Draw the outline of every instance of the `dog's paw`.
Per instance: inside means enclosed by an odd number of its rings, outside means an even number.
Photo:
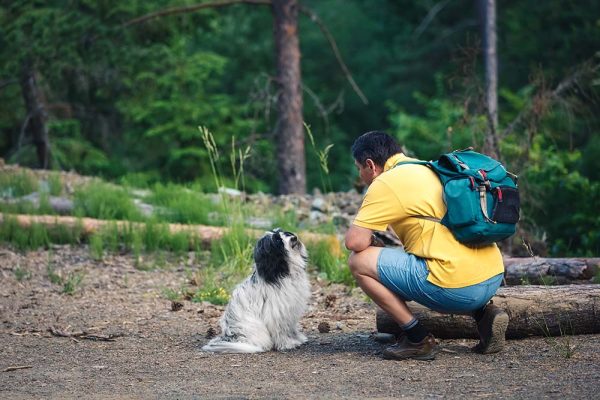
[[[301,345],[303,342],[296,338],[290,337],[289,337],[282,340],[278,343],[276,345],[276,350],[281,351],[290,350],[295,348]]]
[[[296,339],[302,344],[306,343],[308,340],[308,338],[302,332],[298,332],[296,335]]]

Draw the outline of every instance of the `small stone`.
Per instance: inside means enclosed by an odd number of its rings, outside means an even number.
[[[320,322],[318,325],[318,331],[321,333],[328,333],[330,330],[331,329],[329,323],[324,321],[325,322]]]

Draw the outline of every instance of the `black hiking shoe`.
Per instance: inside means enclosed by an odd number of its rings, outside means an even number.
[[[509,320],[508,314],[502,309],[492,304],[488,304],[485,309],[481,320],[477,323],[477,327],[480,339],[480,342],[472,348],[473,351],[482,354],[490,354],[499,352],[504,348],[505,342],[505,336]]]
[[[384,359],[405,360],[405,359],[426,360],[433,360],[438,349],[435,339],[431,333],[418,343],[413,343],[409,341],[407,337],[403,337],[398,343],[389,347],[384,350],[383,355]]]

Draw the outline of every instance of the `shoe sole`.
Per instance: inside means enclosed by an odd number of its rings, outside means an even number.
[[[389,360],[409,360],[409,359],[421,361],[430,361],[435,359],[435,355],[437,354],[439,350],[437,349],[433,349],[429,354],[423,355],[419,355],[403,357],[397,357],[393,355],[387,354],[384,351],[383,356],[383,358]]]
[[[505,311],[496,315],[493,320],[491,329],[492,331],[490,341],[486,346],[482,346],[482,348],[476,349],[482,354],[491,354],[499,352],[504,348],[505,342],[505,336],[509,321],[508,315]]]

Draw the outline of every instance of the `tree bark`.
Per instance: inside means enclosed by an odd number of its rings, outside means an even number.
[[[506,336],[510,339],[524,338],[530,336],[560,336],[568,334],[583,334],[600,333],[600,285],[570,285],[566,286],[524,286],[502,287],[493,298],[494,304],[506,310],[510,318]],[[478,338],[477,330],[473,318],[466,315],[441,314],[413,302],[408,302],[409,307],[420,321],[438,338]],[[400,328],[391,317],[382,310],[378,309],[376,318],[377,330],[382,333],[389,333],[396,334],[400,333]]]
[[[47,124],[48,116],[41,92],[39,89],[37,81],[37,75],[33,64],[29,59],[22,63],[20,82],[27,115],[26,119],[27,127],[32,137],[33,144],[35,145],[39,164],[39,168],[46,169],[51,168],[51,160],[50,145]]]
[[[557,284],[574,283],[577,281],[588,281],[596,275],[600,270],[600,258],[542,258],[532,257],[520,258],[504,257],[505,277],[507,285],[516,285],[521,284],[525,281],[530,284],[550,283]]]
[[[498,79],[496,35],[496,7],[495,0],[479,0],[481,11],[484,61],[485,67],[485,94],[486,114],[488,121],[488,131],[485,138],[484,147],[484,152],[495,159],[499,159],[499,150],[497,134],[498,124],[498,109],[497,86]]]
[[[278,118],[275,130],[277,145],[277,157],[279,169],[279,194],[286,194],[295,193],[302,194],[306,193],[306,175],[305,152],[302,109],[303,105],[301,85],[300,56],[298,33],[298,7],[297,0],[272,0],[272,10],[274,21],[274,38],[277,68],[277,83],[279,87],[279,93],[277,102]]]

